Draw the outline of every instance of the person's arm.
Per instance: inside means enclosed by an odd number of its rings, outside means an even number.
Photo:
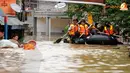
[[[73,27],[69,26],[68,30],[69,32],[72,28]]]

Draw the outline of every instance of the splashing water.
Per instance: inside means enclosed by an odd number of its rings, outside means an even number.
[[[36,49],[32,51],[19,49],[19,51],[14,51],[12,52],[16,54],[14,55],[8,55],[4,56],[8,59],[12,56],[12,58],[15,57],[13,62],[16,62],[12,65],[16,66],[17,64],[19,72],[26,73],[26,72],[43,73],[128,73],[130,72],[129,67],[130,69],[130,60],[127,56],[127,52],[123,52],[127,49],[124,48],[120,49],[113,49],[114,46],[108,46],[92,45],[88,45],[68,44],[62,43],[58,44],[54,44],[50,41],[42,41],[44,42],[37,41],[37,47]],[[4,61],[6,62],[2,64],[6,64],[8,62]],[[17,49],[12,49],[15,50]],[[12,63],[11,61],[10,63]],[[15,63],[16,65],[14,65]],[[11,69],[10,70],[11,72]]]

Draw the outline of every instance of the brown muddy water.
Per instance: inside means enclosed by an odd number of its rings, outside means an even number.
[[[67,44],[60,42],[62,43],[57,44],[53,44],[53,42],[51,41],[37,41],[37,45],[36,49],[31,51],[27,50],[23,50],[22,48],[13,48],[0,49],[0,73],[130,73],[130,59],[128,56],[128,49],[124,46],[120,45],[116,46],[112,46],[106,45],[107,46],[97,45],[81,45],[75,44],[77,45],[71,44]]]

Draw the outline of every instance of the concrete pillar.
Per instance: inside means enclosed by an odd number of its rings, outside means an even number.
[[[50,17],[46,16],[46,34],[48,37],[49,33],[49,18]]]
[[[34,22],[33,27],[34,28],[33,33],[34,38],[36,41],[37,31],[37,17],[34,17],[33,24]]]
[[[51,17],[48,17],[47,15],[46,20],[46,34],[49,38],[50,41],[51,35]]]
[[[49,18],[49,40],[50,42],[51,34],[51,18]]]
[[[36,40],[37,32],[37,17],[34,17],[34,9],[32,13],[33,23],[33,39]]]

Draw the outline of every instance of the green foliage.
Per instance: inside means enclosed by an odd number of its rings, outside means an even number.
[[[75,14],[78,18],[79,19],[80,19],[84,17],[83,14],[85,12],[92,12],[93,16],[95,16],[95,19],[98,20],[97,18],[100,16],[101,16],[102,8],[104,7],[100,6],[91,5],[83,4],[69,4],[68,7],[68,9],[67,13],[70,18],[72,18]]]
[[[105,9],[106,11],[105,15],[103,12],[103,6],[92,5],[84,4],[69,4],[68,11],[67,13],[70,18],[72,18],[72,16],[76,15],[78,18],[79,19],[83,17],[82,15],[85,11],[90,12],[91,12],[93,16],[93,20],[96,22],[98,22],[102,24],[106,23],[107,22],[113,22],[114,25],[119,25],[121,29],[122,28],[129,28],[130,26],[130,10],[126,11],[121,11],[120,8],[119,8],[122,2],[121,0],[106,0],[106,5],[113,6],[118,6],[117,8],[113,8],[109,7],[111,8],[107,8]]]
[[[19,4],[20,2],[20,0],[16,0],[16,3]]]

